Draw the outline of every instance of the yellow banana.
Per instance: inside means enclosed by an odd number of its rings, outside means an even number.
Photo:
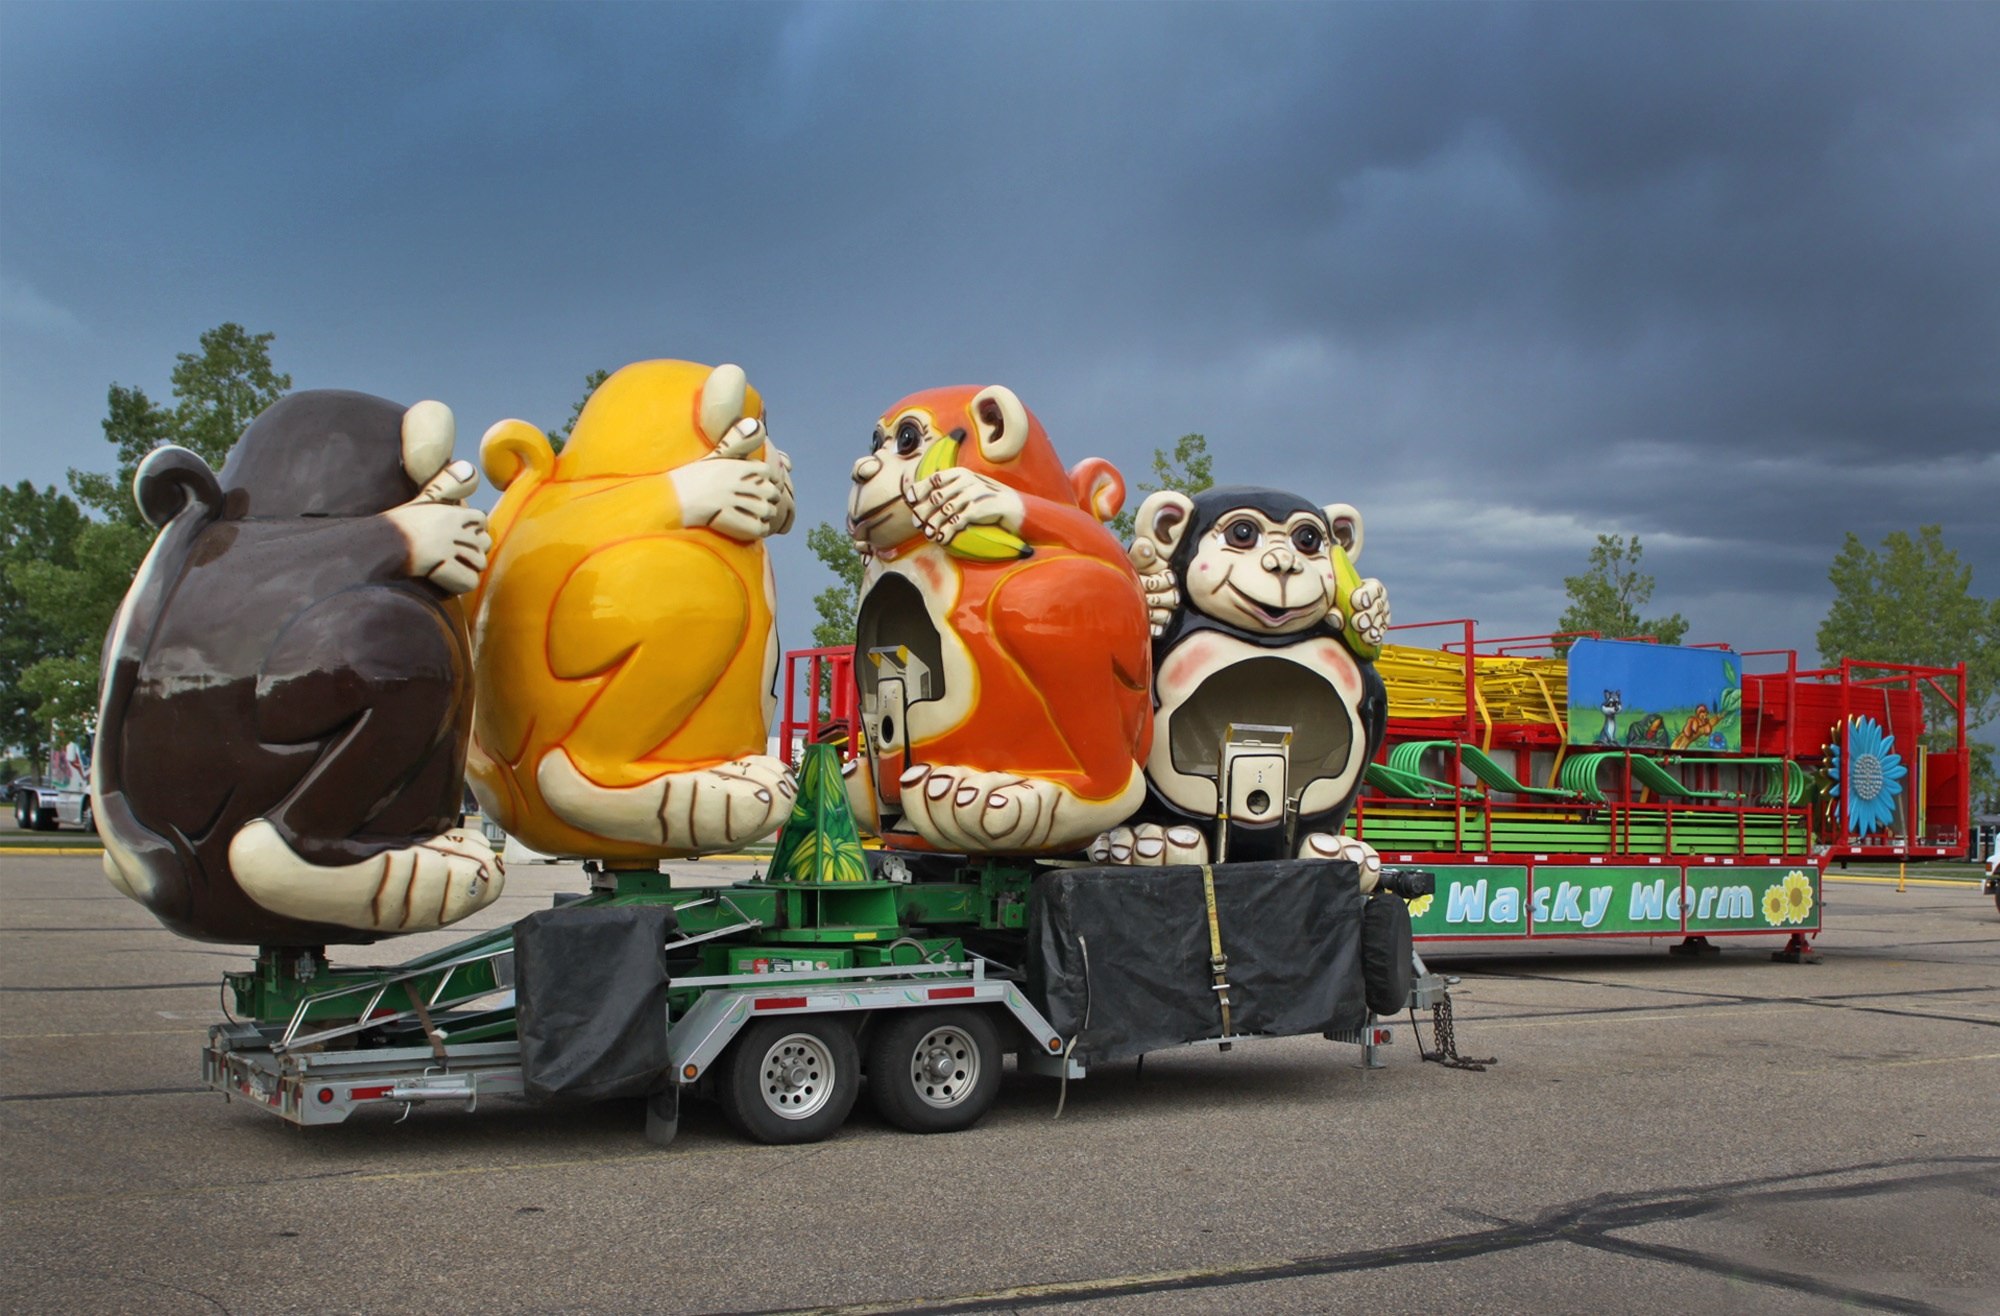
[[[1018,536],[997,526],[977,525],[961,530],[946,543],[947,552],[962,558],[981,561],[1010,560],[1031,556],[1033,549]]]
[[[925,453],[917,469],[915,478],[920,481],[955,465],[960,442],[947,436],[938,436]]]
[[[962,529],[944,544],[947,552],[962,559],[981,561],[1011,560],[1032,555],[1032,548],[1019,536],[996,525],[972,525]],[[918,465],[915,477],[918,482],[955,465],[960,442],[947,436],[936,437]]]

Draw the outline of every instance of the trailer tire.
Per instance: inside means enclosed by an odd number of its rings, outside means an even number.
[[[741,1134],[766,1144],[796,1144],[821,1141],[842,1126],[857,1097],[860,1075],[859,1052],[850,1029],[840,1020],[822,1015],[762,1019],[748,1026],[733,1044],[718,1093],[725,1117]]]
[[[28,802],[28,793],[24,791],[15,791],[14,795],[17,829],[24,830],[35,830],[35,818]]]
[[[1400,896],[1384,892],[1373,895],[1366,901],[1361,928],[1361,952],[1365,1000],[1368,1010],[1379,1017],[1399,1014],[1409,1003],[1414,977],[1412,925],[1406,901]]]
[[[1000,1085],[1001,1057],[997,1031],[986,1011],[960,1008],[924,1008],[891,1012],[879,1018],[869,1044],[869,1088],[873,1105],[886,1121],[909,1132],[924,1134],[959,1131],[976,1123],[994,1103]]]

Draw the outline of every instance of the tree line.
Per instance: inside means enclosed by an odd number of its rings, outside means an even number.
[[[87,739],[95,707],[100,649],[119,602],[153,538],[130,495],[132,475],[147,452],[167,442],[191,448],[218,470],[248,422],[291,389],[292,378],[271,363],[272,333],[253,333],[231,321],[201,334],[195,351],[178,354],[170,375],[171,402],[155,402],[142,388],[110,384],[102,430],[114,453],[109,471],[68,470],[66,491],[25,481],[0,491],[0,741],[39,764],[50,744]],[[1945,542],[1940,525],[1890,533],[1876,549],[1849,533],[1829,569],[1835,600],[1816,634],[1820,662],[1832,666],[1844,658],[1941,666],[1966,661],[1968,730],[2000,717],[2000,599],[1982,599],[1971,590],[1971,570]],[[1567,605],[1553,630],[1681,642],[1691,625],[1682,615],[1644,616],[1657,582],[1643,569],[1640,537],[1600,534],[1581,573],[1563,578]],[[808,531],[808,546],[835,579],[814,596],[816,645],[851,645],[863,562],[843,527],[824,521]],[[1122,539],[1130,539],[1132,511],[1145,494],[1166,488],[1194,495],[1212,486],[1212,460],[1204,435],[1192,432],[1153,452],[1151,475],[1110,528]],[[1975,807],[2000,807],[1989,747],[1973,742]],[[559,450],[607,370],[590,371],[568,420],[548,432]],[[1931,737],[1949,744],[1952,722],[1935,695],[1927,699]]]

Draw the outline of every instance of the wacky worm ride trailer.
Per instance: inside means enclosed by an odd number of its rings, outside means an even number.
[[[1825,869],[1851,859],[1906,861],[1963,857],[1971,837],[1964,668],[1846,661],[1834,668],[1803,669],[1792,651],[1736,653],[1719,646],[1682,647],[1581,636],[1479,638],[1471,621],[1435,623],[1458,636],[1437,648],[1388,644],[1377,663],[1389,692],[1389,735],[1353,813],[1352,830],[1393,862],[1420,864],[1436,873],[1436,896],[1411,907],[1417,941],[1608,937],[1678,938],[1677,953],[1709,953],[1720,938],[1784,934],[1778,958],[1810,958],[1809,939],[1820,932]]]
[[[1039,421],[1004,387],[917,393],[884,413],[852,475],[848,527],[869,561],[857,613],[869,657],[846,687],[853,758],[814,744],[792,765],[769,751],[778,655],[767,539],[794,519],[789,461],[764,431],[762,400],[737,367],[648,360],[616,372],[591,396],[562,452],[518,420],[488,430],[480,465],[504,494],[490,517],[464,505],[478,475],[453,456],[450,411],[336,391],[293,394],[253,421],[220,473],[179,448],[149,455],[134,488],[158,534],[108,640],[91,786],[111,881],[183,936],[260,946],[254,967],[225,977],[236,1021],[213,1028],[202,1062],[207,1082],[302,1124],[336,1123],[362,1107],[515,1095],[543,1102],[645,1097],[649,1137],[672,1138],[682,1090],[706,1091],[749,1137],[808,1142],[839,1128],[863,1087],[888,1121],[916,1132],[965,1128],[993,1101],[1004,1057],[1062,1076],[1169,1046],[1315,1033],[1375,1049],[1389,1038],[1377,1015],[1449,1004],[1412,949],[1408,903],[1429,893],[1428,874],[1390,867],[1342,828],[1386,723],[1375,659],[1389,614],[1381,582],[1359,578],[1360,514],[1261,489],[1148,505],[1144,541],[1121,547],[1103,527],[1124,498],[1118,472],[1093,458],[1064,469]],[[506,878],[499,856],[457,813],[468,780],[487,815],[534,849],[587,858],[592,889],[508,926],[386,969],[334,965],[325,949],[446,927],[492,904]],[[764,875],[724,887],[676,887],[662,865],[740,849],[779,831]],[[886,848],[864,851],[857,818]]]

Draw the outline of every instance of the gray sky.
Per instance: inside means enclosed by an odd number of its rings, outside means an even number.
[[[1493,636],[1550,630],[1596,533],[1639,533],[1659,589],[1650,610],[1690,617],[1690,640],[1811,652],[1840,538],[1940,522],[1986,596],[2000,580],[2000,5],[1436,5],[32,5],[0,5],[0,477],[47,482],[112,461],[99,427],[113,380],[166,399],[172,358],[225,319],[276,334],[275,363],[302,387],[345,387],[454,407],[464,456],[500,417],[560,425],[590,370],[659,355],[741,363],[769,400],[774,435],[797,462],[801,531],[776,545],[784,642],[808,644],[812,594],[830,581],[804,547],[803,527],[841,517],[846,475],[878,411],[923,386],[1007,383],[1042,417],[1065,458],[1110,457],[1136,489],[1157,446],[1205,432],[1222,482],[1278,484],[1365,513],[1365,571],[1387,581],[1398,622],[1473,616]]]

